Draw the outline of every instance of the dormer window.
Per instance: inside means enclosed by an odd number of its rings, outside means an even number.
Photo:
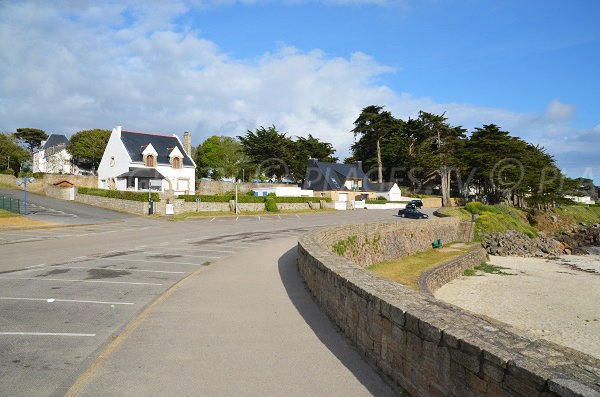
[[[155,157],[152,155],[150,154],[145,157],[145,165],[148,167],[155,167],[156,165]]]
[[[173,157],[172,160],[172,168],[177,169],[183,168],[182,167],[182,161],[180,157]]]
[[[176,169],[180,169],[183,168],[183,154],[179,148],[177,147],[173,147],[175,148],[169,149],[170,150],[169,157],[172,168]]]

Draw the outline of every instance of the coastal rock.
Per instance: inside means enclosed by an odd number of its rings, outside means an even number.
[[[541,257],[556,256],[564,253],[565,247],[557,241],[541,233],[535,238],[531,238],[520,232],[513,230],[509,230],[504,233],[493,233],[485,235],[483,240],[482,245],[489,254],[499,256]]]
[[[564,232],[560,235],[556,237],[556,240],[562,243],[567,248],[571,249],[573,253],[578,253],[587,252],[581,248],[593,246],[600,246],[600,228],[595,225],[588,228],[576,228],[569,232]]]

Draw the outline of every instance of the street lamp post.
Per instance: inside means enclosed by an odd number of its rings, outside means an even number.
[[[16,180],[16,184],[19,186],[23,185],[24,189],[24,201],[23,199],[24,207],[23,215],[27,215],[27,183],[33,183],[36,179],[32,177],[26,177],[24,176],[22,181],[19,179]]]

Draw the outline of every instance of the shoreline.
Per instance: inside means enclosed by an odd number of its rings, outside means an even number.
[[[600,278],[600,254],[590,254],[588,255],[564,255],[554,258],[535,258],[490,256],[491,265],[504,267],[503,271],[512,275],[501,275],[478,272],[477,276],[462,276],[443,286],[435,293],[435,297],[472,312],[498,320],[532,335],[582,352],[600,359]]]

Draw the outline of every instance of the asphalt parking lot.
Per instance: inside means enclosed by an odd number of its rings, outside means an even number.
[[[241,249],[261,244],[270,239],[302,233],[306,228],[293,228],[277,234],[269,232],[249,232],[230,234],[199,236],[183,239],[176,244],[171,241],[158,244],[134,246],[127,250],[108,250],[99,255],[75,257],[59,265],[36,265],[23,270],[0,273],[0,366],[1,394],[14,396],[59,395],[69,386],[80,369],[89,365],[86,361],[122,331],[126,324],[135,319],[144,308],[169,288],[187,276]],[[60,235],[58,230],[31,232],[26,241],[35,243],[35,239],[69,238],[64,229]],[[105,225],[94,228],[87,228],[81,232],[102,234],[112,230]],[[20,236],[13,234],[2,233],[3,242]],[[111,225],[116,231],[127,231],[122,225]]]

